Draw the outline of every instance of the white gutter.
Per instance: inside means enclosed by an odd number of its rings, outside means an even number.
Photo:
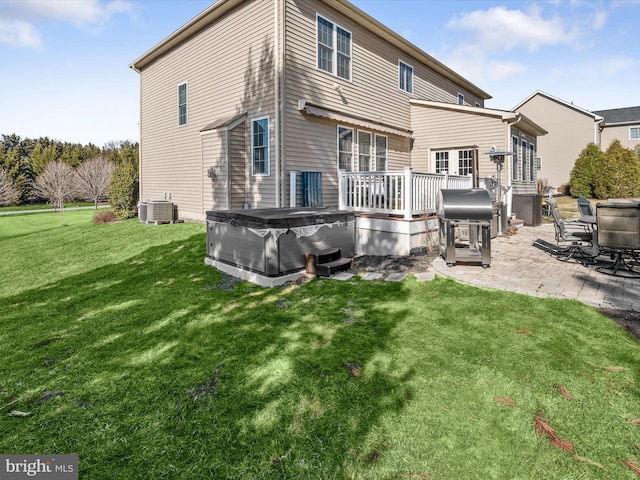
[[[600,142],[598,136],[599,131],[601,122],[604,122],[604,117],[599,118],[601,119],[595,121],[594,124],[594,144],[598,146],[600,146]]]

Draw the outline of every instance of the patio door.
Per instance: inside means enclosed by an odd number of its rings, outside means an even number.
[[[473,150],[469,149],[454,149],[432,150],[432,169],[435,173],[455,175],[471,175],[473,168]]]

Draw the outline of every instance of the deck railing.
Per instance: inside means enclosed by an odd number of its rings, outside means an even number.
[[[347,172],[343,170],[339,170],[339,209],[352,211],[403,215],[405,219],[411,219],[414,215],[434,214],[436,209],[436,197],[439,189],[462,189],[471,188],[472,180],[470,176],[462,176],[443,174],[421,173],[413,172],[412,168],[406,168],[402,171],[370,172]]]

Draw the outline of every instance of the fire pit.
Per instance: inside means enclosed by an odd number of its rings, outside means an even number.
[[[483,189],[442,189],[438,194],[436,202],[436,209],[439,221],[440,254],[448,265],[455,265],[457,261],[464,262],[479,263],[484,267],[490,266],[491,258],[491,234],[492,204],[489,192]],[[464,230],[468,231],[466,243],[464,239]]]

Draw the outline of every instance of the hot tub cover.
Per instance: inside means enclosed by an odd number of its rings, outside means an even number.
[[[241,226],[253,229],[292,229],[298,227],[353,221],[356,215],[352,212],[326,209],[322,208],[266,208],[247,210],[229,210],[207,211],[207,220]]]

